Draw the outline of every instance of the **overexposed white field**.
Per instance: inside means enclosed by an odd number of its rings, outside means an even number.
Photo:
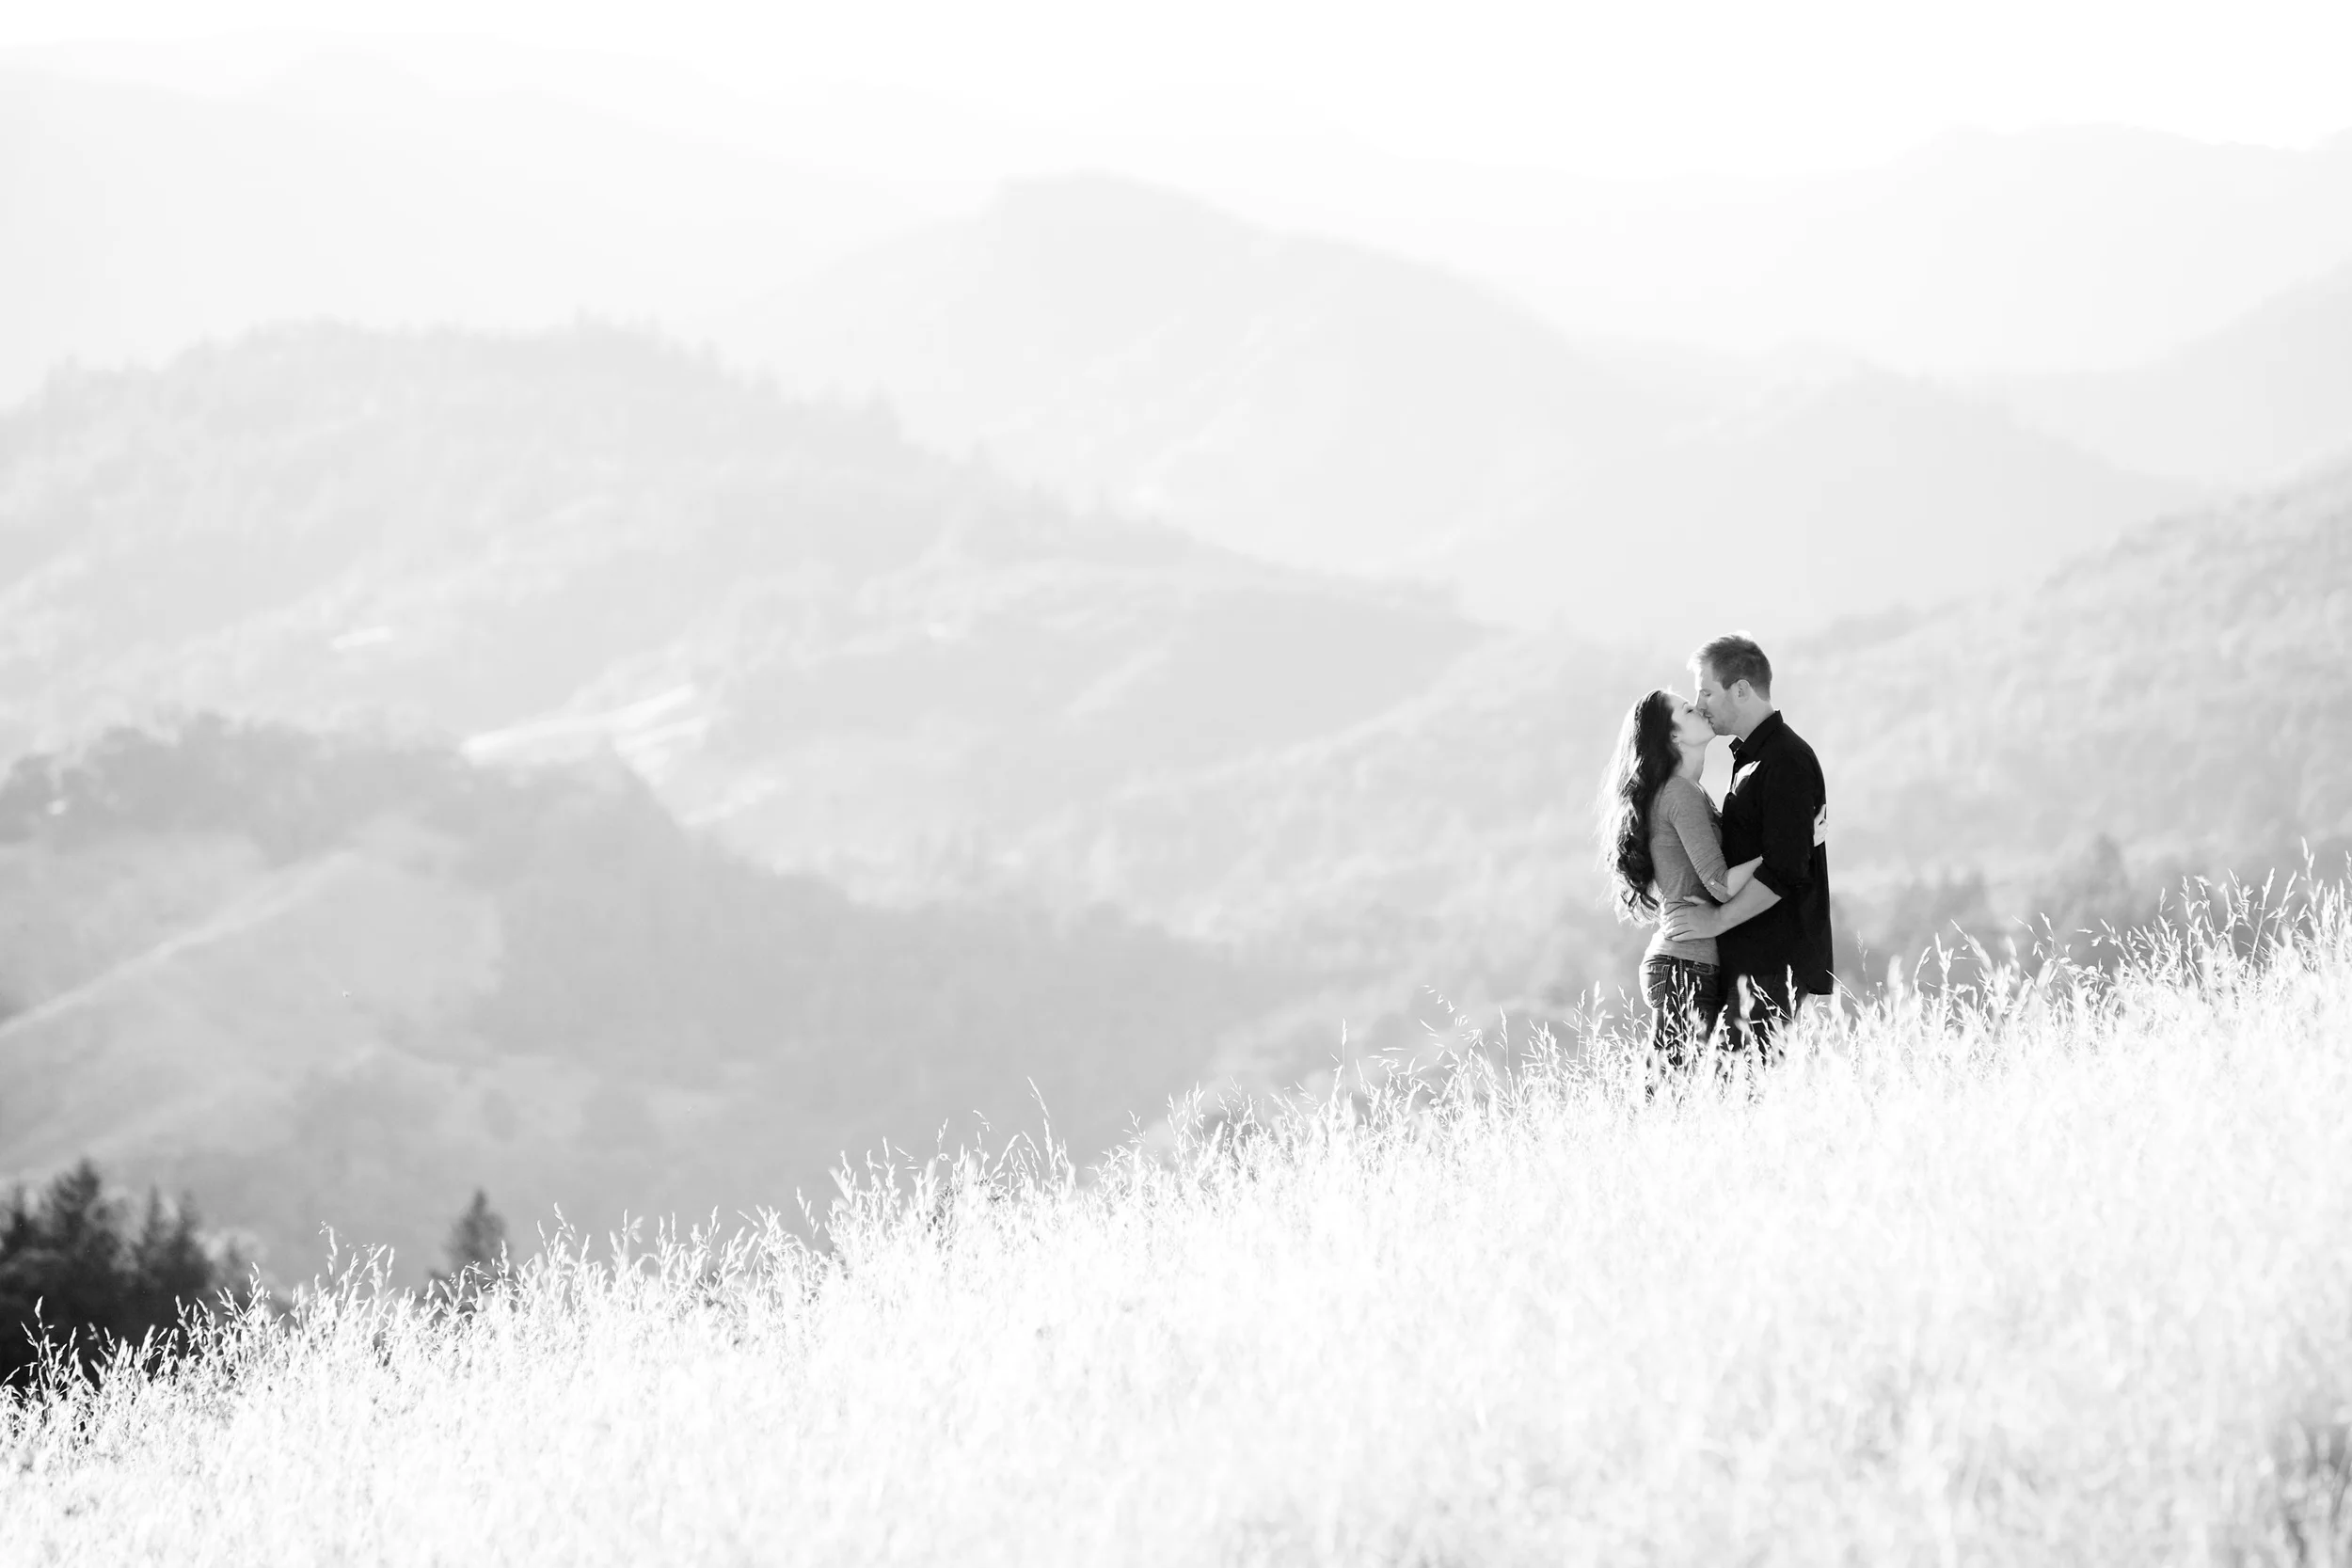
[[[2346,1561],[2352,1545],[2352,918],[2340,892],[2299,902],[2252,959],[2208,935],[2150,952],[2108,986],[2012,976],[1959,1006],[1918,997],[1809,1021],[1788,1065],[1758,1084],[1645,1101],[1629,1057],[1561,1052],[1505,1078],[1470,1066],[1439,1093],[1333,1103],[1078,1183],[1031,1172],[992,1202],[964,1183],[937,1207],[864,1192],[819,1257],[773,1226],[724,1246],[543,1257],[470,1318],[434,1314],[352,1279],[279,1325],[255,1319],[172,1374],[56,1390],[0,1414],[0,1556],[13,1562],[1216,1563]]]

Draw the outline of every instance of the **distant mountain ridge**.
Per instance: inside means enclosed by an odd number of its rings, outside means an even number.
[[[2352,844],[2352,699],[2323,673],[2352,651],[2352,465],[2337,464],[2291,485],[2214,504],[2128,531],[2108,548],[2072,561],[2027,592],[1985,597],[1873,637],[1826,640],[1788,658],[1792,694],[1804,690],[1813,734],[1843,798],[1840,844],[1867,862],[1929,869],[2029,865],[2104,834],[2133,850],[2213,864],[2257,855],[2299,859],[2298,844]]]
[[[1553,615],[1590,633],[1638,637],[1670,626],[1693,643],[1722,625],[1766,625],[1796,634],[1903,607],[1923,610],[1987,589],[2035,578],[2070,556],[2106,545],[2124,529],[2190,502],[2197,488],[2123,469],[2032,429],[1995,403],[1921,380],[1859,368],[1771,386],[1657,443],[1580,478],[1495,533],[1462,546],[1444,563],[1475,606],[1525,620]]]
[[[2158,359],[2352,258],[2352,133],[2303,149],[2221,143],[2148,130],[2090,123],[2016,131],[1954,130],[1881,166],[1819,175],[1627,181],[1403,165],[1376,184],[1249,205],[1491,278],[1570,330],[1746,353],[1823,342],[1912,374],[1963,377],[2094,372]]]
[[[2023,418],[2122,465],[2206,483],[2248,486],[2274,483],[2352,451],[2352,263],[2280,295],[2208,337],[2142,367],[2100,374],[2013,379],[2003,389]]]
[[[1746,391],[1737,379],[1617,344],[1587,350],[1478,284],[1362,251],[1262,231],[1166,192],[1100,178],[1016,184],[978,215],[908,237],[785,296],[727,337],[792,384],[883,396],[930,442],[981,450],[1017,472],[1077,494],[1100,493],[1234,547],[1330,570],[1403,569],[1454,581],[1477,610],[1611,637],[1641,632],[1677,603],[1697,623],[1767,605],[1785,626],[1947,599],[2013,576],[2019,548],[2063,556],[2193,496],[2192,486],[2127,472],[2009,420],[1995,404],[1930,382],[1851,367]]]
[[[0,295],[8,301],[8,329],[0,334],[0,408],[16,403],[58,365],[151,361],[269,323],[322,316],[389,325],[447,322],[506,329],[555,325],[583,313],[683,325],[880,237],[921,212],[907,198],[539,99],[439,92],[388,69],[326,59],[257,93],[228,99],[0,69],[0,210],[8,213],[8,243],[0,248]]]
[[[1478,518],[1642,436],[1677,412],[1676,402],[1577,353],[1521,308],[1478,285],[1366,250],[1256,230],[1177,194],[1113,178],[1089,176],[1015,182],[977,216],[899,239],[746,316],[723,334],[727,344],[798,388],[885,396],[922,439],[957,451],[977,445],[1011,469],[1143,513],[1168,516],[1224,545],[1298,563],[1391,565],[1421,559]]]
[[[225,99],[60,73],[108,71],[105,48],[15,55],[0,74],[0,203],[15,221],[0,283],[24,308],[14,335],[0,340],[0,404],[14,400],[57,363],[164,357],[199,340],[300,314],[505,328],[544,325],[580,310],[700,327],[795,276],[942,211],[940,192],[831,177],[753,150],[672,134],[543,97],[438,91],[358,45],[301,59],[280,79]],[[1373,156],[1177,178],[1285,231],[1316,231],[1486,280],[1578,335],[1648,340],[1736,354],[1824,341],[1914,374],[1980,375],[2112,369],[2163,356],[2352,256],[2352,135],[2299,151],[2088,124],[2013,133],[1957,130],[1874,168],[1784,179],[1609,180]],[[801,116],[805,159],[823,161],[841,131]]]

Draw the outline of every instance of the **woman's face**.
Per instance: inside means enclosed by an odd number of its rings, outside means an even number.
[[[1715,731],[1702,711],[1691,701],[1677,694],[1675,698],[1673,731],[1677,745],[1683,750],[1703,749],[1715,738]]]

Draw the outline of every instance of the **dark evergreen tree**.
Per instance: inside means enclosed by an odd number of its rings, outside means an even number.
[[[236,1259],[206,1249],[192,1201],[167,1204],[151,1189],[142,1220],[133,1228],[121,1201],[108,1195],[98,1168],[87,1159],[53,1180],[37,1197],[18,1188],[0,1225],[0,1382],[22,1382],[40,1361],[41,1344],[72,1349],[72,1358],[86,1374],[94,1371],[118,1340],[138,1342],[152,1334],[158,1354],[170,1354],[182,1344],[183,1313],[217,1305],[239,1273]]]
[[[477,1305],[482,1295],[504,1275],[506,1267],[506,1222],[489,1206],[485,1190],[477,1188],[469,1204],[453,1224],[444,1246],[447,1268],[431,1273],[429,1291],[469,1311]]]

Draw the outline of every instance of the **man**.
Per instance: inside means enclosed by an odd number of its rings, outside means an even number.
[[[1675,911],[1677,928],[1717,939],[1730,1050],[1755,1053],[1760,1062],[1774,1054],[1774,1036],[1808,995],[1833,991],[1825,784],[1816,754],[1781,717],[1772,698],[1772,665],[1755,641],[1736,634],[1713,639],[1692,656],[1697,705],[1716,733],[1732,736],[1733,781],[1722,807],[1723,849],[1728,865],[1762,859],[1752,880],[1724,906]]]

